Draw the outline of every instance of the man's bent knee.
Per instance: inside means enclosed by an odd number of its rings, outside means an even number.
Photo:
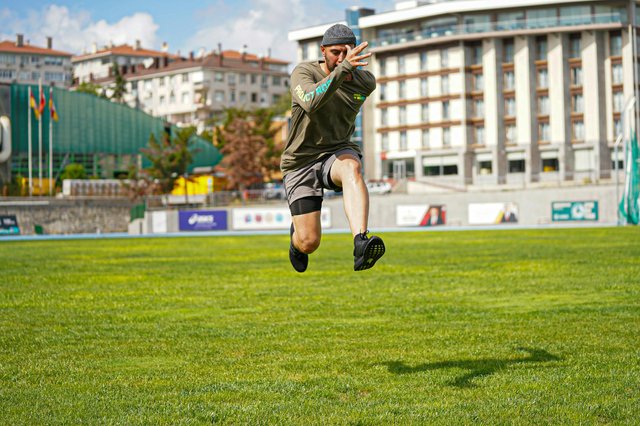
[[[300,233],[296,233],[296,243],[297,249],[306,254],[310,254],[317,250],[320,244],[320,235],[312,235]]]

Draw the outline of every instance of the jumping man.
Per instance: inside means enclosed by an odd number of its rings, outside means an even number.
[[[289,257],[294,269],[303,273],[308,267],[308,256],[319,247],[321,236],[321,211],[324,189],[343,191],[344,208],[354,240],[354,271],[364,270],[372,267],[386,250],[381,238],[368,235],[369,196],[362,174],[361,154],[359,146],[351,141],[356,117],[363,103],[376,87],[375,77],[371,73],[359,68],[367,65],[366,60],[372,53],[362,53],[369,43],[364,42],[355,47],[356,39],[352,31],[344,25],[336,24],[325,32],[321,45],[323,59],[299,64],[291,75],[292,113],[289,135],[281,162],[285,189],[292,217]]]

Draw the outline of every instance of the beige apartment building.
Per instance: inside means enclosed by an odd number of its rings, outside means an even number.
[[[15,41],[6,40],[0,42],[0,83],[12,84],[11,83],[54,85],[60,87],[67,87],[71,85],[72,74],[71,53],[60,51],[53,49],[53,38],[47,37],[47,47],[42,47],[31,44],[22,34],[17,34]]]
[[[197,125],[201,131],[212,117],[228,108],[252,109],[274,105],[289,89],[288,62],[267,56],[263,58],[251,53],[229,50],[204,53],[196,56],[192,53],[187,57],[168,54],[164,48],[162,52],[146,50],[137,45],[136,47],[122,46],[106,51],[74,58],[74,68],[78,77],[77,84],[88,81],[101,86],[110,94],[115,80],[111,66],[115,62],[126,81],[126,93],[123,101],[129,105],[178,125]]]
[[[518,186],[549,182],[595,182],[611,178],[615,160],[613,153],[616,139],[633,116],[625,114],[625,105],[634,96],[635,30],[637,5],[635,1],[466,0],[433,2],[413,1],[397,2],[395,10],[359,17],[358,26],[373,55],[370,68],[377,77],[378,87],[364,108],[363,129],[366,174],[368,178],[408,178],[413,181],[448,187]],[[319,42],[324,31],[331,24],[290,31],[289,38],[298,42],[298,56],[301,61],[319,57]]]

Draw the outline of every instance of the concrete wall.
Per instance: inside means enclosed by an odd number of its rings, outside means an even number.
[[[22,235],[34,234],[35,225],[41,225],[45,234],[69,234],[127,232],[130,215],[131,202],[125,199],[85,200],[64,200],[50,199],[0,198],[0,215],[15,215]]]
[[[519,209],[519,225],[551,224],[551,203],[555,201],[598,201],[598,223],[615,223],[617,219],[615,184],[580,186],[476,192],[370,195],[370,230],[396,227],[396,206],[401,205],[446,205],[448,226],[469,226],[468,208],[470,203],[515,203]],[[145,218],[129,224],[131,203],[127,200],[31,200],[17,199],[9,200],[0,198],[0,215],[16,215],[23,235],[33,234],[35,224],[42,225],[46,234],[67,234],[128,232],[132,234],[142,234],[158,232],[153,210],[148,211]],[[344,212],[342,196],[324,200],[323,206],[331,209],[332,229],[348,229],[348,223]],[[178,233],[178,210],[173,209],[165,212],[158,211],[156,218],[161,218],[161,233]],[[287,208],[286,202],[281,202],[262,206],[248,205],[243,207]],[[228,209],[229,227],[231,231],[232,207],[210,207],[215,210]],[[202,210],[210,209],[203,206]]]

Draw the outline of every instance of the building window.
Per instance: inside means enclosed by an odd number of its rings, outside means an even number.
[[[474,65],[482,65],[483,53],[482,45],[480,41],[479,43],[476,43],[471,46],[471,64]]]
[[[548,46],[547,37],[545,36],[539,36],[541,37],[536,37],[536,60],[540,61],[547,60],[547,54]]]
[[[441,76],[441,94],[449,94],[449,77],[448,75],[445,75]]]
[[[542,159],[542,171],[545,172],[557,172],[559,169],[559,162],[557,158],[545,158],[547,159]]]
[[[379,72],[380,76],[385,76],[386,74],[386,60],[384,59],[380,59],[379,62]]]
[[[581,34],[571,34],[569,37],[569,57],[572,58],[581,58]]]
[[[473,102],[473,117],[476,118],[484,118],[484,101],[481,97],[480,99],[475,99]]]
[[[385,107],[384,109],[381,109],[380,122],[381,120],[381,126],[385,126],[388,125],[388,111]]]
[[[615,113],[619,113],[623,111],[624,107],[624,94],[622,91],[618,91],[613,93],[613,110]]]
[[[420,53],[420,68],[422,71],[426,71],[428,67],[428,55],[426,51],[424,51]]]
[[[504,73],[504,90],[514,90],[515,88],[515,75],[513,71],[507,71],[505,72]]]
[[[443,146],[447,147],[451,145],[451,130],[449,127],[445,127],[442,131],[443,138],[442,141]]]
[[[406,71],[405,61],[405,57],[403,56],[398,56],[398,74],[404,74]]]
[[[408,148],[407,133],[406,131],[402,131],[401,133],[400,131],[400,150],[402,151],[406,151]]]
[[[189,74],[185,73],[183,74],[182,75],[182,82],[188,82],[189,80]]]
[[[214,93],[214,100],[217,102],[224,102],[224,97],[225,99],[224,92],[225,91],[218,90],[217,89]]]
[[[549,142],[550,140],[550,127],[549,123],[543,122],[544,123],[539,123],[538,130],[538,140],[544,142]]]
[[[425,148],[429,148],[430,144],[430,133],[428,129],[424,129],[422,130],[421,139],[422,147]]]
[[[273,76],[272,79],[272,85],[275,86],[280,86],[282,84],[281,81],[281,77],[279,76]]]
[[[514,51],[515,53],[514,44],[514,40],[512,39],[504,39],[503,42],[503,63],[509,63],[509,64],[514,62]]]
[[[246,84],[247,78],[246,79],[247,75],[245,73],[241,73],[239,76],[239,84]]]
[[[575,113],[584,113],[584,108],[583,95],[579,93],[571,96],[572,104],[572,112]]]
[[[231,103],[235,103],[236,101],[236,92],[235,90],[231,90],[230,93],[230,101]]]
[[[421,118],[422,122],[429,122],[429,104],[422,104],[421,107]]]
[[[549,84],[548,77],[548,71],[546,68],[542,68],[537,70],[537,88],[544,89],[548,88],[549,87],[548,82]]]
[[[385,83],[381,83],[379,87],[379,93],[380,101],[385,101],[386,99],[386,90],[387,86]]]
[[[185,92],[181,94],[182,100],[182,104],[186,105],[187,104],[189,103],[189,93],[187,92]]]
[[[399,124],[406,124],[407,117],[406,110],[406,106],[400,106],[398,110],[399,112]]]
[[[258,94],[256,93],[251,93],[251,102],[253,103],[257,103],[258,101]]]
[[[304,61],[308,60],[309,56],[308,48],[308,44],[306,43],[302,43],[301,46],[301,56],[303,61]]]
[[[509,160],[508,163],[508,172],[511,173],[524,173],[526,170],[526,166],[525,161],[526,160],[523,159],[519,160]]]
[[[575,141],[583,141],[584,139],[584,121],[582,120],[576,120],[572,122],[572,140]]]
[[[159,78],[158,80],[158,84],[161,88],[162,87],[165,85],[165,79],[163,78]]]
[[[214,77],[214,81],[219,82],[224,82],[224,73],[220,72],[215,72]]]
[[[165,103],[165,99],[166,99],[164,95],[163,95],[159,97],[159,103],[160,105],[164,105]]]
[[[537,110],[538,115],[546,116],[550,114],[550,108],[549,97],[546,95],[542,95],[538,97],[538,112]]]
[[[570,72],[571,80],[571,85],[574,86],[582,86],[583,82],[582,75],[582,67],[572,67]]]
[[[614,32],[610,33],[610,56],[622,56],[622,37],[620,32]]]
[[[485,161],[478,161],[478,166],[479,174],[482,175],[488,175],[492,174],[492,161],[488,160],[483,160]]]
[[[449,49],[443,49],[440,51],[441,67],[442,68],[448,68],[449,66]]]
[[[229,84],[236,84],[236,75],[233,73],[229,73],[227,77],[227,80]]]
[[[259,77],[255,74],[251,74],[250,77],[250,84],[256,84],[257,82],[257,77]]]
[[[623,74],[623,69],[622,64],[613,64],[612,67],[612,83],[615,85],[623,84],[624,77]]]
[[[445,120],[450,120],[450,102],[448,101],[443,101],[442,104],[442,119]]]
[[[622,134],[623,131],[622,126],[622,122],[620,118],[614,118],[614,134],[616,137],[621,134]]]
[[[420,88],[421,96],[424,97],[428,97],[428,78],[422,78],[420,82]]]
[[[484,90],[484,80],[482,72],[477,74],[473,74],[473,90],[479,92]]]
[[[505,103],[505,116],[512,117],[516,116],[516,99],[513,97],[508,97],[504,99]]]
[[[398,99],[402,99],[406,98],[406,82],[404,81],[400,81],[398,85]]]
[[[485,143],[485,130],[484,126],[475,126],[474,131],[474,139],[475,144],[480,145],[484,145]]]
[[[389,149],[389,137],[388,133],[383,133],[381,136],[381,150],[384,151],[388,151]]]
[[[508,144],[514,144],[516,143],[517,133],[517,129],[515,124],[508,124],[506,125],[505,126],[505,142]]]
[[[240,92],[239,97],[239,101],[242,103],[246,103],[247,101],[247,93],[245,92]]]

